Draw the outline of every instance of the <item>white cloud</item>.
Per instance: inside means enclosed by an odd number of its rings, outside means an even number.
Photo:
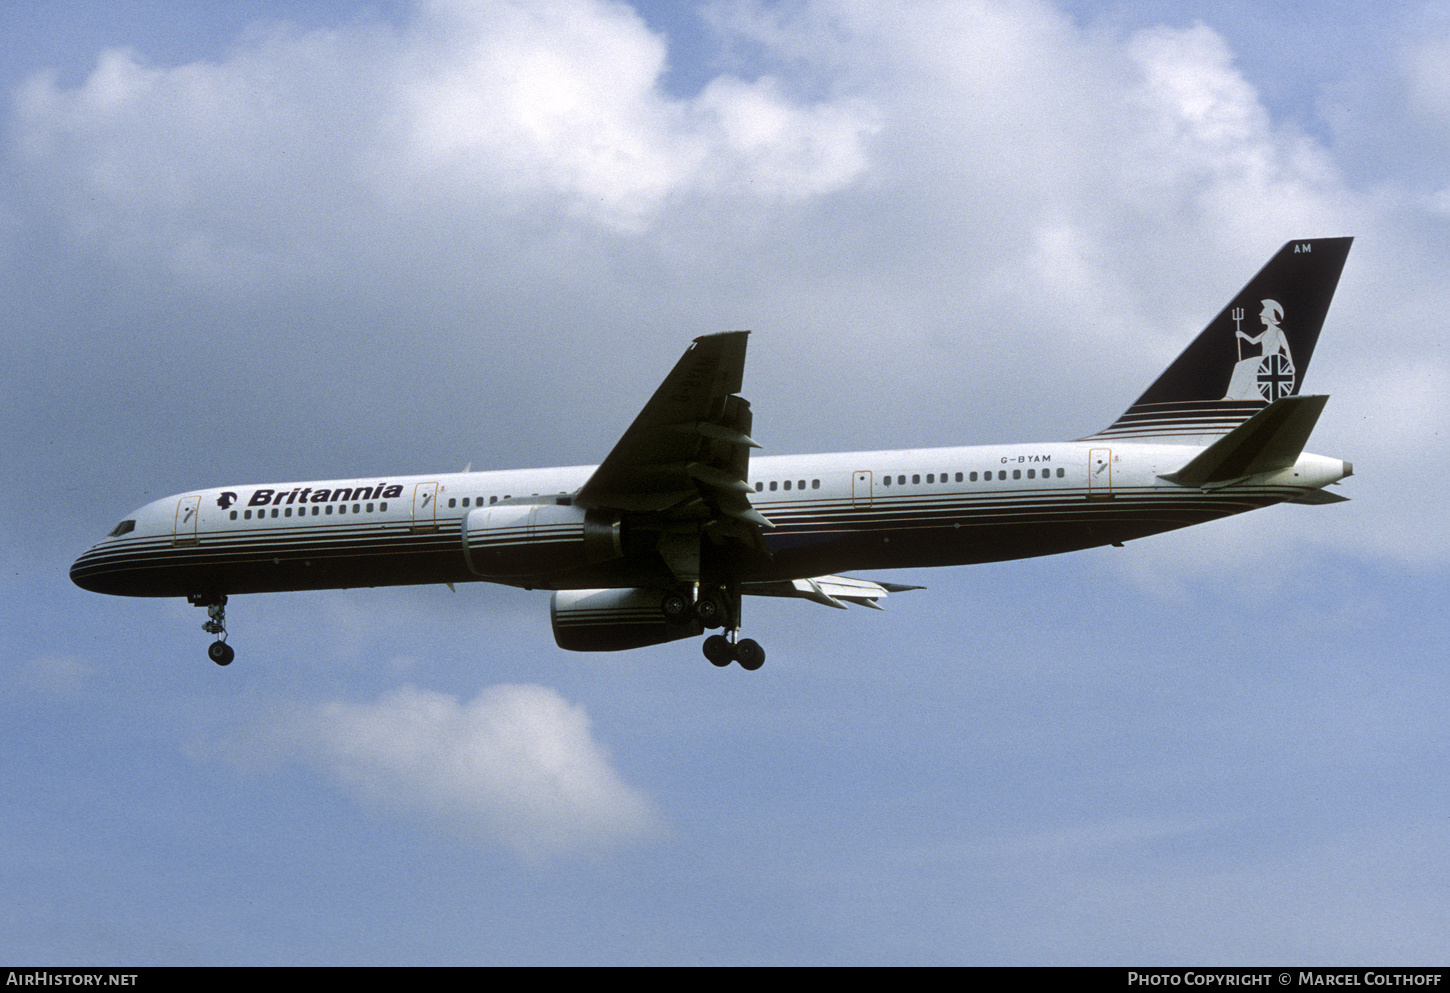
[[[1221,228],[1227,241],[1248,239],[1266,230],[1278,232],[1313,230],[1340,211],[1335,202],[1339,181],[1325,151],[1291,128],[1275,127],[1253,87],[1243,78],[1223,37],[1200,23],[1189,29],[1154,28],[1135,33],[1125,50],[1140,76],[1135,99],[1143,113],[1137,122],[1154,131],[1142,145],[1139,161],[1165,171],[1159,178],[1164,187],[1195,201],[1202,220]]]
[[[614,771],[605,748],[592,738],[589,718],[581,706],[571,705],[551,689],[534,685],[502,685],[487,689],[469,701],[408,686],[385,694],[373,703],[331,702],[285,715],[271,732],[287,750],[332,774],[346,790],[374,804],[422,814],[454,833],[503,845],[529,861],[594,852],[659,836],[660,822],[650,802]]]
[[[1285,239],[1372,231],[1385,242],[1404,201],[1348,190],[1326,148],[1270,114],[1224,38],[1205,24],[1121,34],[1081,28],[1048,4],[973,2],[911,6],[834,2],[714,5],[722,47],[749,45],[755,58],[682,97],[661,84],[674,51],[628,5],[592,0],[551,3],[421,3],[399,27],[367,22],[305,32],[278,27],[251,34],[217,61],[158,68],[133,51],[109,50],[79,87],[37,75],[16,94],[11,162],[19,166],[10,232],[47,213],[127,266],[151,262],[190,285],[286,313],[273,333],[223,315],[225,353],[270,377],[302,356],[323,355],[273,407],[325,406],[313,381],[336,348],[368,358],[358,395],[405,383],[417,395],[496,396],[497,437],[527,439],[528,455],[580,442],[556,398],[579,396],[598,438],[545,462],[597,459],[653,383],[619,400],[597,388],[596,362],[665,367],[686,334],[754,326],[748,388],[772,452],[1075,437],[1106,425]],[[1398,295],[1406,320],[1380,343],[1375,368],[1418,367],[1438,302],[1432,253],[1422,250]],[[1353,317],[1373,319],[1373,306],[1342,291],[1316,366],[1350,353]],[[173,330],[148,361],[193,361],[194,333]],[[1396,520],[1404,540],[1369,545],[1374,555],[1439,545]],[[462,426],[439,446],[464,461],[480,454]],[[1435,462],[1448,443],[1432,430],[1413,457]],[[1429,68],[1422,69],[1425,114],[1441,104]],[[418,412],[449,432],[451,410]],[[1342,454],[1368,468],[1364,445]],[[1348,265],[1365,266],[1365,238]]]
[[[473,213],[549,209],[618,230],[643,231],[669,199],[713,189],[760,198],[813,196],[852,183],[866,166],[862,143],[876,127],[869,109],[854,101],[796,101],[770,80],[717,79],[693,102],[664,94],[665,44],[626,6],[601,0],[572,0],[551,4],[433,0],[399,31],[369,23],[301,33],[279,26],[249,39],[220,61],[157,69],[130,50],[104,51],[84,84],[68,90],[47,73],[31,78],[17,95],[17,148],[38,174],[61,170],[50,193],[80,233],[165,250],[183,273],[213,253],[258,266],[315,239],[340,214],[367,213],[440,200]],[[297,227],[311,220],[317,228],[299,236]]]
[[[1443,132],[1450,131],[1450,61],[1450,37],[1442,36],[1418,39],[1403,50],[1401,57],[1401,68],[1406,86],[1409,109],[1440,128]]]

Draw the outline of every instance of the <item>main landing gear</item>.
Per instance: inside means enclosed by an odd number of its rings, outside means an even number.
[[[687,588],[669,591],[662,599],[661,610],[670,624],[687,624],[692,618],[708,629],[724,626],[728,612],[723,597],[714,593],[700,592],[697,596],[695,590]]]
[[[710,662],[718,667],[726,667],[733,661],[737,661],[744,670],[751,671],[758,670],[765,662],[765,651],[754,639],[743,639],[733,642],[724,635],[717,634],[706,638],[703,647],[703,653]]]
[[[706,588],[683,587],[666,593],[661,602],[661,610],[670,624],[682,624],[697,621],[706,629],[728,628],[730,635],[716,634],[705,639],[702,652],[713,665],[722,668],[735,661],[748,671],[758,670],[765,662],[765,650],[753,639],[738,639],[740,606],[740,595],[726,590],[711,590]]]
[[[226,643],[225,610],[227,599],[226,595],[188,595],[188,601],[195,606],[205,606],[208,610],[208,620],[202,624],[203,631],[219,636],[207,649],[208,658],[219,666],[229,665],[235,657],[234,649]]]

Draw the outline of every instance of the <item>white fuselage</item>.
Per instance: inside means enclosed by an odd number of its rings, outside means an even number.
[[[1049,554],[1123,541],[1297,498],[1350,474],[1346,462],[1305,454],[1290,468],[1206,490],[1161,480],[1203,450],[1195,445],[1077,442],[761,457],[750,460],[749,501],[774,526],[763,533],[768,552],[739,567],[741,582],[792,579],[864,569],[957,565]],[[540,557],[538,569],[527,568],[530,543],[549,544],[544,528],[518,527],[512,548],[525,567],[497,576],[467,554],[469,514],[483,509],[547,505],[565,508],[595,466],[231,486],[179,494],[146,504],[77,560],[70,573],[79,586],[100,592],[139,596],[183,596],[483,580],[554,590],[667,584],[669,574],[651,554],[627,554],[599,563]],[[626,514],[615,532],[627,552],[632,523]]]

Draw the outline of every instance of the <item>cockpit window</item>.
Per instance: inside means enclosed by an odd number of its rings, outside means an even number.
[[[136,520],[124,520],[117,525],[112,530],[107,537],[114,538],[122,536],[134,530],[136,524]]]

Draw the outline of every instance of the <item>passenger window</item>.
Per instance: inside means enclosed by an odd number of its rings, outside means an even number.
[[[1017,480],[1021,478],[1021,469],[1017,470],[1013,470],[1013,479]]]
[[[804,480],[799,480],[797,485],[797,489],[802,490],[806,489],[806,485]]]
[[[776,481],[771,481],[769,484],[769,489],[772,493],[777,490],[778,484]]]
[[[449,508],[453,508],[457,506],[455,498],[450,498],[448,504]]]
[[[1027,479],[1035,479],[1035,469],[1027,469]]]
[[[783,485],[784,491],[790,491],[792,487],[791,481],[785,480]]]
[[[892,477],[888,475],[883,477],[882,481],[884,486],[889,487],[892,483]]]
[[[897,479],[898,485],[905,485],[906,481],[905,475],[898,475]]]
[[[814,490],[819,489],[821,484],[819,479],[813,479],[811,483],[811,488]]]
[[[921,480],[919,474],[912,474],[912,484],[919,484]]]
[[[239,517],[237,511],[233,510],[229,514],[230,520],[235,520]]]
[[[755,490],[758,492],[763,492],[764,488],[764,482],[757,482],[755,485]]]

